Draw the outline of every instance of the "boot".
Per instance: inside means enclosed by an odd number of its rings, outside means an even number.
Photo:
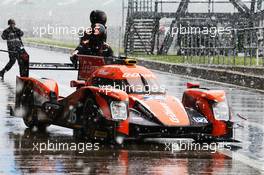
[[[3,71],[0,71],[0,76],[1,80],[5,80],[4,79],[5,70],[1,70]]]

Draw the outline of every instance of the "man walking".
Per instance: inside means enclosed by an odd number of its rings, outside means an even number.
[[[20,70],[20,75],[23,76],[24,64],[24,60],[21,58],[20,57],[22,56],[26,58],[27,56],[24,55],[25,50],[23,48],[22,50],[20,49],[24,46],[23,45],[21,38],[23,35],[24,33],[18,28],[14,26],[16,25],[15,20],[9,18],[8,22],[9,27],[3,31],[3,32],[1,36],[3,40],[7,40],[7,45],[9,53],[9,61],[6,65],[0,72],[0,76],[2,79],[3,81],[4,77],[4,74],[11,69],[14,64],[15,64],[16,60],[18,60],[18,62]]]

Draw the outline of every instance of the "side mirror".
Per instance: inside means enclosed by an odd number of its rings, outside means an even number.
[[[194,82],[188,82],[187,85],[188,90],[189,89],[194,88],[200,88],[200,83]]]
[[[72,80],[70,83],[70,87],[80,88],[84,86],[85,86],[85,82],[84,81],[80,81]]]

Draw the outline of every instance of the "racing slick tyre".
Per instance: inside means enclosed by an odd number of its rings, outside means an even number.
[[[90,98],[85,101],[83,109],[83,119],[82,124],[83,122],[83,127],[79,129],[74,129],[73,133],[76,138],[79,139],[84,139],[92,141],[93,141],[114,142],[114,144],[122,144],[124,139],[123,138],[124,136],[117,134],[114,130],[112,135],[109,135],[110,132],[104,128],[99,127],[101,126],[105,126],[103,122],[101,123],[100,119],[104,119],[94,99]],[[106,126],[107,127],[115,127],[113,126]]]
[[[95,128],[93,122],[92,124],[92,120],[98,115],[97,109],[98,111],[95,101],[92,99],[90,98],[85,101],[85,102],[82,113],[83,119],[82,124],[83,122],[83,127],[78,129],[74,129],[73,132],[74,137],[75,137],[78,139],[94,140],[94,138],[92,132]]]
[[[31,89],[32,88],[26,87],[23,91],[21,96],[20,103],[20,108],[22,115],[23,120],[26,126],[29,128],[37,127],[40,130],[45,130],[48,125],[48,124],[40,122],[37,119],[37,115],[36,111],[34,107],[34,98],[33,93]]]

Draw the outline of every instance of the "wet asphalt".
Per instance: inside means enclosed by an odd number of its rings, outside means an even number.
[[[228,100],[233,112],[233,119],[235,122],[235,139],[240,141],[240,143],[231,143],[230,147],[226,147],[220,148],[216,151],[212,150],[176,150],[172,151],[172,145],[180,141],[176,139],[149,139],[140,143],[129,142],[121,146],[116,146],[111,144],[99,143],[96,146],[95,143],[84,143],[73,138],[71,129],[54,126],[50,126],[46,132],[27,129],[20,118],[10,116],[8,105],[14,102],[15,84],[15,78],[18,69],[17,64],[7,75],[4,82],[0,82],[0,174],[107,174],[205,174],[264,174],[264,94],[251,89],[249,89],[176,75],[154,71],[158,75],[160,82],[166,86],[168,93],[177,97],[181,98],[183,92],[188,81],[197,81],[204,87],[215,89],[223,89],[227,92]],[[70,80],[76,79],[77,73],[73,71],[64,72],[52,71],[32,71],[30,76],[39,77],[47,77],[59,81],[60,93],[63,97],[74,91],[69,85]],[[68,55],[60,53],[53,52],[32,48],[27,48],[32,61],[59,62],[69,62]],[[40,151],[40,144],[44,145],[44,143],[76,145],[76,149],[68,150],[50,150]],[[4,53],[0,53],[0,68],[8,61],[8,56]],[[89,149],[84,149],[84,144],[89,145]],[[6,48],[5,44],[0,43],[1,48]],[[189,143],[189,140],[183,140],[184,143]],[[241,119],[238,115],[239,115],[246,119]]]

